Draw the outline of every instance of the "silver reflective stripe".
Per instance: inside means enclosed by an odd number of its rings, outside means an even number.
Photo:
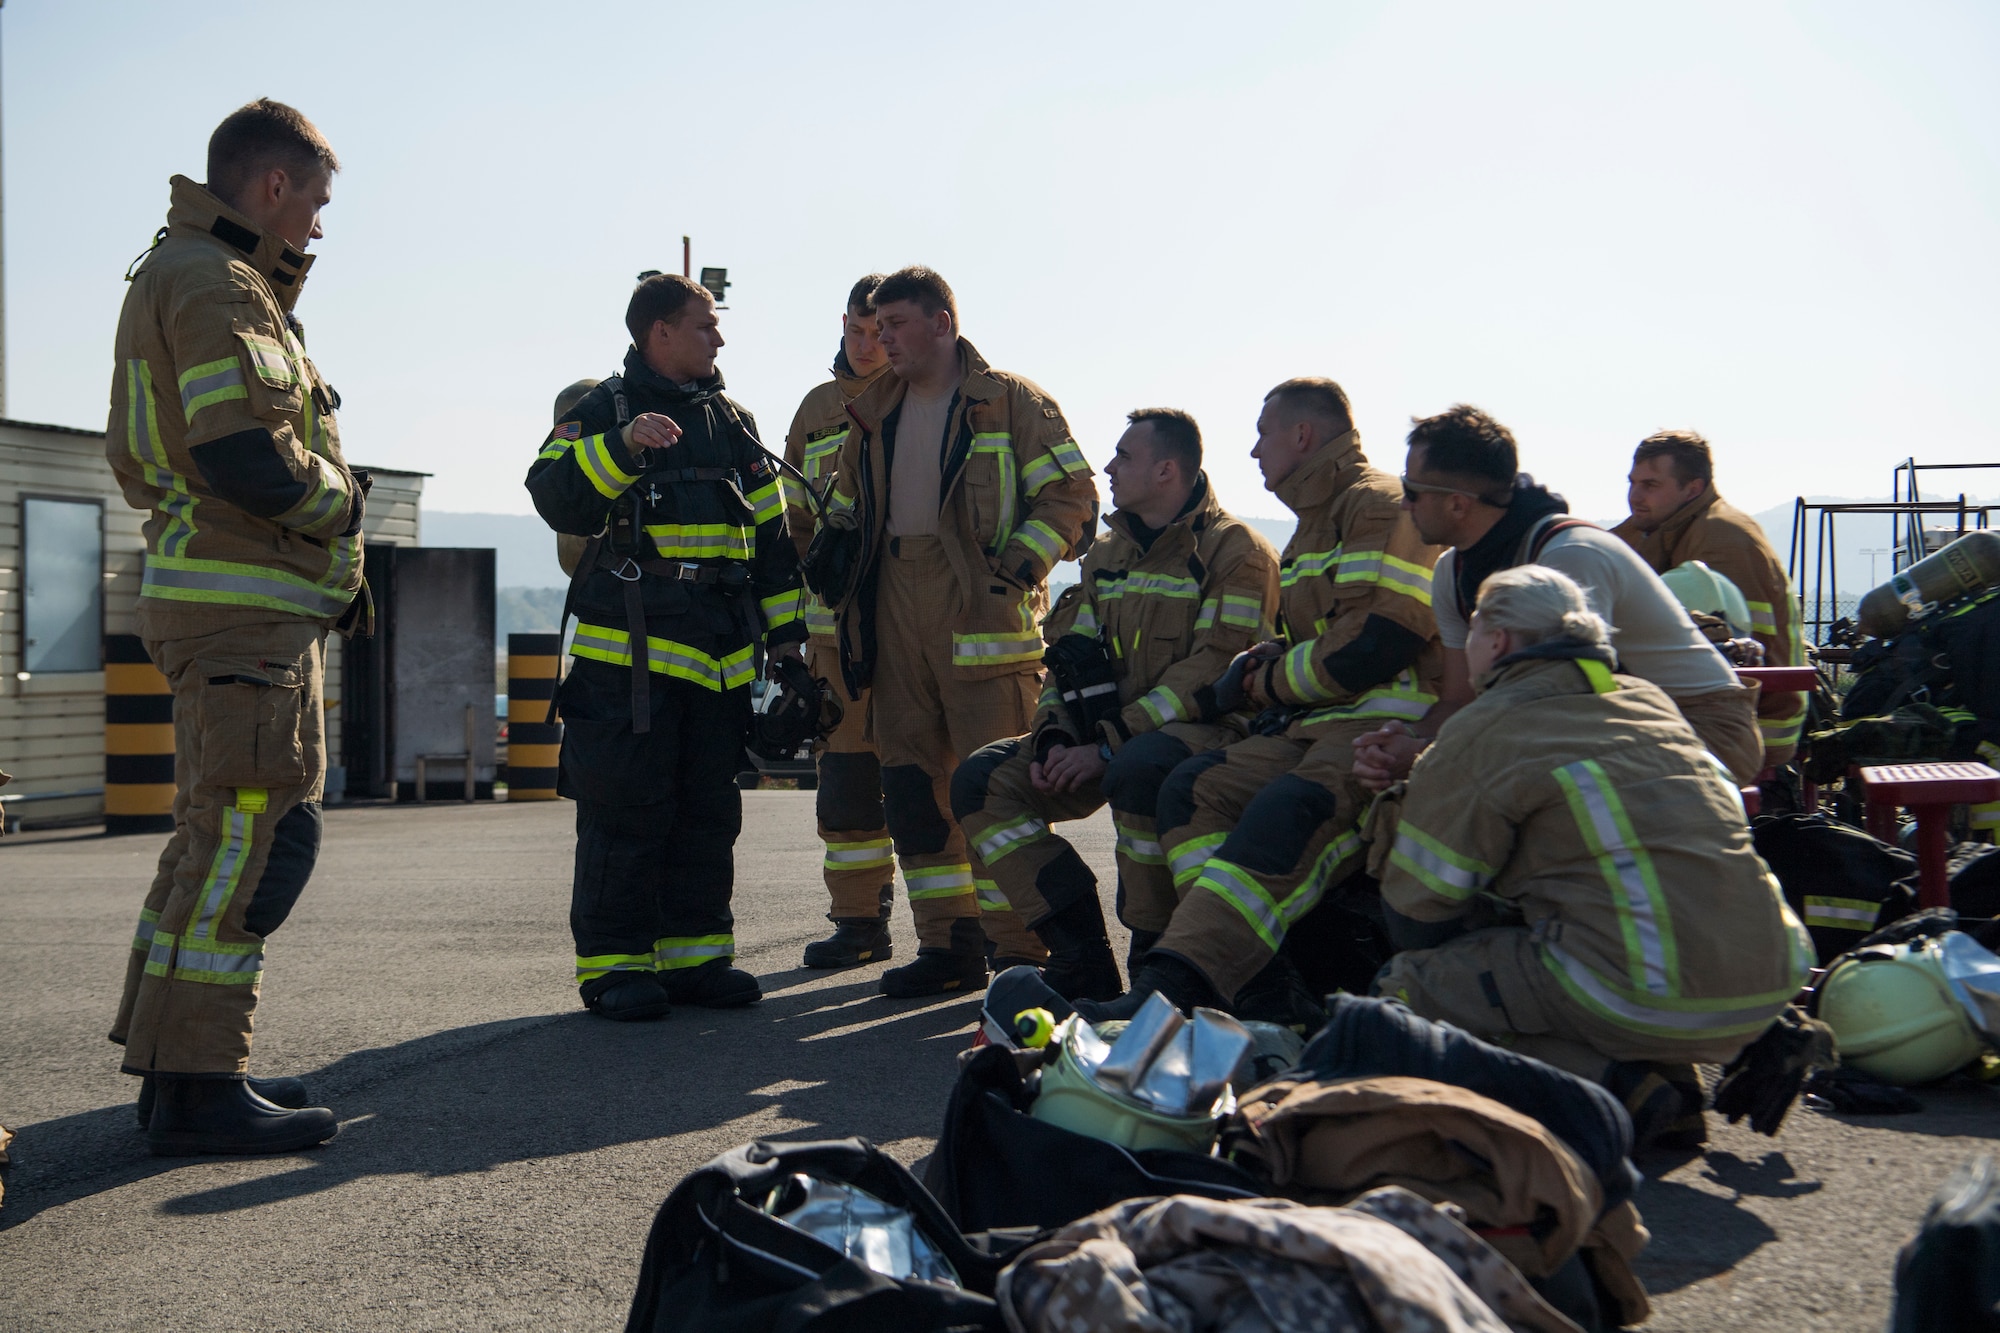
[[[892,860],[890,840],[857,844],[829,844],[824,859],[828,868],[840,868],[846,866],[866,867],[887,864]]]
[[[157,931],[158,914],[148,909],[142,911],[132,946],[135,950],[147,951]]]
[[[263,971],[264,956],[261,951],[243,954],[194,950],[183,945],[175,958],[174,967],[177,972],[194,971],[241,974],[254,973]]]
[[[654,957],[663,963],[678,959],[704,959],[734,956],[733,942],[671,945],[663,946],[656,949]]]
[[[1231,903],[1248,919],[1268,945],[1275,949],[1282,940],[1285,930],[1279,911],[1262,887],[1245,871],[1239,874],[1239,868],[1218,858],[1211,858],[1204,867],[1195,887],[1208,889]]]
[[[184,416],[191,412],[196,401],[214,390],[235,386],[244,386],[246,382],[240,364],[231,364],[228,368],[187,381],[180,388]]]
[[[988,830],[986,834],[977,840],[975,848],[981,860],[990,863],[999,859],[1019,845],[1037,840],[1048,834],[1047,824],[1036,816],[1029,814]]]
[[[225,838],[218,849],[205,884],[199,918],[187,934],[189,939],[213,938],[214,928],[221,911],[233,894],[249,851],[249,843],[255,817],[233,806],[226,808]]]
[[[1479,891],[1493,879],[1491,875],[1463,867],[1450,861],[1405,829],[1399,829],[1393,848],[1393,855],[1409,863],[1409,868],[1435,887],[1443,886],[1449,889],[1448,896],[1464,899]]]
[[[1010,639],[995,641],[982,641],[954,634],[953,650],[955,657],[986,657],[1017,656],[1036,652],[1044,646],[1039,638]]]
[[[995,882],[981,879],[976,882],[976,901],[983,912],[1001,912],[1011,910],[1011,903]]]
[[[1542,946],[1567,980],[1611,1017],[1638,1024],[1689,1032],[1759,1025],[1783,1009],[1783,1000],[1741,1008],[1686,1011],[1653,1007],[1629,999],[1611,988],[1590,968],[1555,944],[1543,940]]]
[[[1175,883],[1179,885],[1196,876],[1212,855],[1214,851],[1226,838],[1226,832],[1219,832],[1190,840],[1174,853],[1169,862]]]
[[[1165,864],[1164,846],[1155,838],[1146,836],[1118,823],[1116,827],[1116,851],[1144,864]]]
[[[1645,989],[1661,996],[1671,992],[1658,920],[1634,850],[1625,841],[1612,814],[1606,792],[1589,760],[1563,766],[1558,772],[1569,776],[1588,813],[1594,851],[1610,864],[1618,889],[1624,894],[1639,945]]]
[[[159,556],[147,559],[144,574],[144,591],[149,594],[191,593],[197,596],[178,600],[211,600],[228,602],[252,598],[261,599],[258,604],[274,603],[309,616],[335,616],[351,601],[353,594],[337,594],[325,589],[308,587],[254,574],[205,569],[172,567]]]

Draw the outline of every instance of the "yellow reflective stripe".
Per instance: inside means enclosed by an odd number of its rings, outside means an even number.
[[[763,613],[766,630],[773,630],[801,619],[802,590],[793,589],[760,599],[760,607]]]
[[[1165,866],[1168,861],[1155,829],[1140,828],[1128,823],[1114,813],[1114,825],[1116,833],[1115,853],[1137,864],[1157,866]]]
[[[1406,817],[1399,821],[1389,863],[1414,877],[1432,892],[1453,902],[1465,902],[1489,884],[1498,872],[1496,867],[1459,852],[1419,828]]]
[[[165,600],[263,607],[315,618],[337,615],[354,598],[354,590],[317,585],[284,571],[222,561],[180,558],[151,553],[147,554],[140,595]]]
[[[1593,659],[1582,658],[1574,660],[1595,694],[1606,694],[1617,691],[1619,687],[1609,666],[1603,662]]]
[[[171,974],[173,979],[221,985],[255,985],[260,982],[264,963],[262,943],[201,940],[198,947],[191,947],[195,942],[184,936],[175,947]]]
[[[1192,578],[1161,573],[1131,571],[1096,579],[1093,595],[1101,600],[1116,600],[1129,596],[1155,596],[1193,601],[1200,597],[1200,583]]]
[[[237,335],[251,355],[251,367],[263,382],[277,389],[286,389],[300,382],[302,377],[288,354],[286,345],[251,333],[240,333]]]
[[[1390,685],[1365,692],[1349,703],[1314,709],[1298,718],[1300,725],[1313,725],[1334,719],[1351,720],[1376,718],[1420,721],[1436,702],[1436,696],[1417,687],[1414,675],[1407,671],[1398,675]]]
[[[142,908],[133,943],[132,948],[143,953],[148,951],[157,932],[157,924],[160,918],[160,912]]]
[[[903,868],[908,898],[913,901],[954,897],[969,895],[976,891],[970,863],[955,863],[939,866],[912,868],[906,864]]]
[[[1264,622],[1262,598],[1226,593],[1222,594],[1219,617],[1222,623],[1241,628],[1258,629]]]
[[[845,842],[829,841],[825,843],[824,870],[839,871],[880,868],[893,865],[893,840],[885,838]]]
[[[197,896],[197,918],[184,939],[209,943],[240,882],[244,868],[251,854],[257,803],[243,801],[224,809],[221,830],[222,836]]]
[[[642,954],[610,954],[591,956],[577,956],[575,960],[575,981],[580,984],[617,971],[639,971],[650,972],[656,969],[654,955],[649,952]]]
[[[1030,520],[1012,533],[1012,540],[1019,542],[1039,556],[1044,565],[1052,565],[1058,560],[1064,548],[1062,540],[1052,527],[1039,520]]]
[[[611,453],[606,434],[597,434],[579,441],[572,453],[572,457],[594,489],[607,499],[616,499],[638,479],[639,474],[625,472]]]
[[[1184,887],[1198,878],[1204,866],[1219,846],[1226,840],[1229,833],[1225,830],[1188,839],[1170,854],[1168,862],[1176,887]]]
[[[1090,466],[1073,440],[1066,439],[1051,446],[1050,453],[1065,473],[1071,475],[1084,475],[1089,473]]]
[[[745,496],[746,502],[751,506],[755,523],[759,525],[781,516],[784,509],[784,502],[780,486],[775,479]]]
[[[1176,721],[1193,718],[1194,713],[1171,688],[1160,685],[1135,701],[1157,729]]]
[[[1872,931],[1881,910],[1881,904],[1875,901],[1837,897],[1806,895],[1803,900],[1805,925],[1812,927]]]
[[[952,662],[957,666],[976,666],[1040,660],[1045,649],[1039,635],[1018,636],[1011,634],[954,634]]]
[[[248,396],[245,377],[240,358],[233,355],[193,367],[180,375],[178,385],[185,421],[190,424],[195,414],[204,407],[231,400],[247,400]]]
[[[681,524],[646,524],[645,531],[664,559],[727,559],[747,561],[754,556],[754,535],[751,529],[740,525],[723,523]]]
[[[753,647],[749,644],[721,658],[669,639],[647,636],[648,670],[721,691],[748,685],[754,676]],[[579,623],[571,647],[572,655],[619,666],[632,665],[630,634],[626,630]]]
[[[837,617],[818,597],[808,595],[805,607],[804,617],[809,635],[823,637],[836,636],[838,625]]]
[[[1282,670],[1286,681],[1296,700],[1304,704],[1318,703],[1334,697],[1337,691],[1322,684],[1313,668],[1311,659],[1318,642],[1314,639],[1298,645],[1286,652],[1282,661]]]
[[[1047,837],[1049,831],[1046,823],[1031,812],[996,824],[975,838],[973,844],[974,850],[982,862],[989,866],[1020,847]]]
[[[1023,489],[1031,499],[1049,484],[1061,478],[1064,472],[1059,462],[1051,455],[1044,455],[1035,459],[1024,468],[1022,474]]]
[[[976,900],[981,912],[1004,912],[1012,910],[1010,901],[994,880],[980,878],[975,881]]]
[[[1800,967],[1798,978],[1783,988],[1759,995],[1710,999],[1672,998],[1626,990],[1606,979],[1555,943],[1540,941],[1544,965],[1577,1003],[1620,1027],[1657,1036],[1683,1038],[1747,1035],[1761,1031],[1796,993],[1805,971]]]
[[[734,944],[733,933],[689,937],[663,937],[655,942],[653,958],[655,970],[664,971],[696,967],[717,959],[726,959],[734,957]]]

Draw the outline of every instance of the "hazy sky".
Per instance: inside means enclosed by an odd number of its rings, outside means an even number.
[[[15,0],[3,10],[9,416],[100,426],[123,270],[162,223],[172,173],[202,177],[206,136],[225,112],[259,94],[294,102],[325,130],[345,163],[300,312],[314,357],[345,399],[341,433],[355,462],[432,471],[431,508],[528,511],[522,480],[564,383],[616,369],[626,344],[621,311],[637,271],[678,266],[683,232],[701,263],[730,268],[724,372],[775,447],[800,396],[825,374],[847,285],[863,272],[929,262],[957,288],[967,334],[993,363],[1034,378],[1062,403],[1086,455],[1101,466],[1132,406],[1178,404],[1199,416],[1224,502],[1252,516],[1282,513],[1246,456],[1262,392],[1292,374],[1331,374],[1350,390],[1370,454],[1397,471],[1408,417],[1471,400],[1513,427],[1529,467],[1594,516],[1622,514],[1623,472],[1636,439],[1665,425],[1700,428],[1720,450],[1723,493],[1754,510],[1800,493],[1884,493],[1894,460],[1994,457],[1990,388],[2000,359],[2000,8],[1989,4],[1244,4],[778,5],[356,3],[300,8]]]

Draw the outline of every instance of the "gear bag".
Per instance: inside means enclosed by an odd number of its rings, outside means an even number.
[[[1000,1271],[1014,1252],[1040,1237],[1035,1231],[964,1236],[908,1171],[863,1138],[815,1142],[755,1141],[724,1154],[684,1178],[663,1203],[648,1236],[626,1333],[740,1333],[833,1333],[864,1329],[929,1330],[1004,1330],[992,1293]],[[905,1216],[868,1234],[836,1236],[792,1205],[815,1193],[841,1194],[844,1186],[866,1192],[877,1219],[897,1209]],[[915,1272],[949,1272],[956,1280],[891,1276],[876,1267],[909,1267],[915,1258]]]
[[[1872,932],[1915,911],[1916,858],[1909,852],[1876,839],[1862,830],[1820,814],[1790,814],[1759,818],[1752,826],[1753,845],[1777,879],[1787,902],[1809,931],[1821,967],[1854,947]]]

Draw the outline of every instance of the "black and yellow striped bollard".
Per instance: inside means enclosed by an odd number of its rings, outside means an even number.
[[[561,635],[546,633],[508,634],[508,753],[507,776],[509,802],[555,800],[562,726],[546,721],[560,674]]]
[[[116,634],[104,638],[106,696],[105,731],[105,822],[107,835],[170,832],[174,828],[175,750],[171,689],[164,675],[152,664],[138,635]]]

